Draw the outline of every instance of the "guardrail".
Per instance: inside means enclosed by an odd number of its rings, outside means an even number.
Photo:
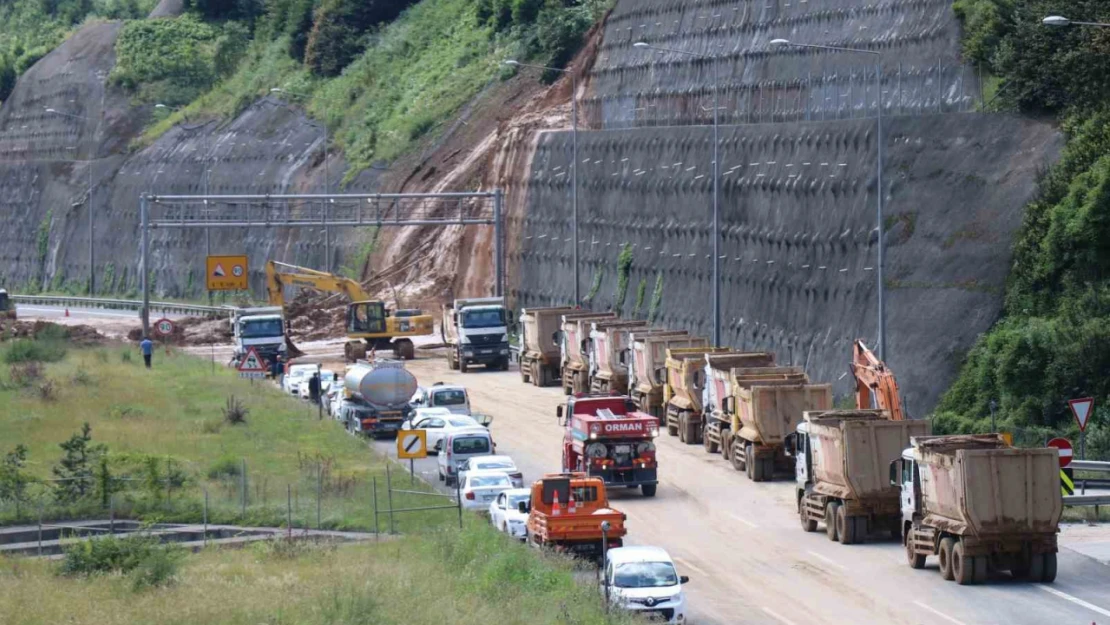
[[[140,300],[42,295],[11,295],[10,298],[17,303],[46,305],[60,307],[73,307],[133,310],[140,311],[144,302]],[[162,302],[150,301],[150,310],[201,316],[207,316],[229,314],[236,307],[226,306],[209,306],[172,302]]]
[[[1110,472],[1110,462],[1075,460],[1074,460],[1067,467],[1077,471],[1104,472]]]
[[[1064,506],[1099,506],[1110,505],[1110,495],[1074,495],[1063,497]]]

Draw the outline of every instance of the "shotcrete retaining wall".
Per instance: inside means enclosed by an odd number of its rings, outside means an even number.
[[[852,390],[847,370],[853,339],[864,338],[874,345],[877,334],[875,120],[847,120],[834,122],[738,126],[722,129],[721,242],[723,339],[727,345],[752,350],[772,349],[782,362],[805,366],[814,380],[835,382],[838,395]],[[1062,140],[1050,125],[1003,116],[955,114],[891,119],[884,134],[887,254],[888,356],[913,414],[923,417],[952,378],[965,350],[998,316],[1010,258],[1010,245],[1024,206],[1035,191],[1038,171],[1056,157]],[[665,295],[658,322],[706,336],[711,335],[711,128],[685,128],[591,132],[580,136],[580,244],[583,294],[598,271],[604,275],[594,309],[612,306],[616,284],[616,260],[623,243],[633,245],[634,259],[625,310],[631,309],[639,281],[648,281],[648,301],[657,276],[663,274]],[[573,300],[569,184],[570,133],[550,133],[540,141],[528,186],[529,204],[518,255],[520,278],[515,295],[520,306],[561,304]]]
[[[93,155],[93,203],[95,218],[95,272],[98,293],[137,291],[139,283],[139,197],[141,193],[199,194],[205,189],[204,168],[210,169],[207,188],[211,194],[323,192],[324,154],[321,127],[293,107],[269,98],[258,101],[230,122],[189,122],[174,128],[149,146],[133,152],[129,147],[154,112],[152,105],[136,106],[122,93],[107,84],[106,77],[114,64],[114,43],[120,24],[95,24],[82,29],[21,77],[13,93],[0,110],[0,213],[5,217],[0,233],[0,284],[12,288],[69,288],[84,292],[88,274],[88,197],[89,155]],[[211,231],[212,253],[247,253],[252,259],[251,284],[257,295],[263,292],[263,261],[270,258],[319,267],[348,264],[368,232],[332,229],[333,257],[325,259],[323,228],[299,230],[255,228]],[[151,241],[153,282],[157,296],[196,296],[203,292],[204,233],[200,231],[155,232]],[[331,192],[338,192],[346,168],[342,158],[332,152],[328,166]],[[378,170],[371,169],[343,187],[344,191],[375,191]],[[47,107],[66,114],[48,113]]]

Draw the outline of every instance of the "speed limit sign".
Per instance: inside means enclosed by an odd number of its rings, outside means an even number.
[[[175,327],[172,321],[163,317],[154,323],[155,332],[160,336],[165,337],[171,336],[174,332]]]

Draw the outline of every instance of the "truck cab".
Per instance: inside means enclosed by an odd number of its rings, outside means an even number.
[[[658,483],[656,449],[653,439],[659,434],[659,420],[651,415],[637,411],[627,397],[620,396],[579,394],[568,399],[566,404],[557,408],[560,425],[564,426],[563,457],[563,469],[601,478],[607,485],[640,488],[646,497],[654,497]]]
[[[470,364],[481,364],[504,371],[508,369],[510,355],[508,337],[508,327],[510,315],[501,297],[490,298],[458,299],[444,311],[444,337],[450,348],[449,363],[452,369],[457,368],[465,373]]]
[[[284,321],[279,309],[265,309],[244,309],[231,320],[235,346],[234,359],[237,363],[247,352],[252,346],[265,361],[270,362],[276,357],[285,358],[287,348]],[[256,311],[260,314],[250,314]],[[277,314],[271,311],[278,310]]]
[[[900,488],[900,507],[903,525],[912,524],[920,511],[920,480],[919,473],[914,456],[913,447],[904,450],[900,459],[893,461],[890,465],[890,484]]]
[[[808,430],[808,423],[804,422],[797,426],[796,430],[786,441],[786,453],[794,457],[796,485],[799,498],[812,486],[812,458]]]

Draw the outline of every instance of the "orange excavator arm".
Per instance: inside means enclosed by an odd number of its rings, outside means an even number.
[[[854,344],[853,360],[851,364],[851,370],[856,382],[856,401],[858,409],[870,409],[875,408],[888,411],[892,420],[899,421],[906,419],[897,383],[893,374],[884,363],[871,352],[861,340],[856,340]]]

